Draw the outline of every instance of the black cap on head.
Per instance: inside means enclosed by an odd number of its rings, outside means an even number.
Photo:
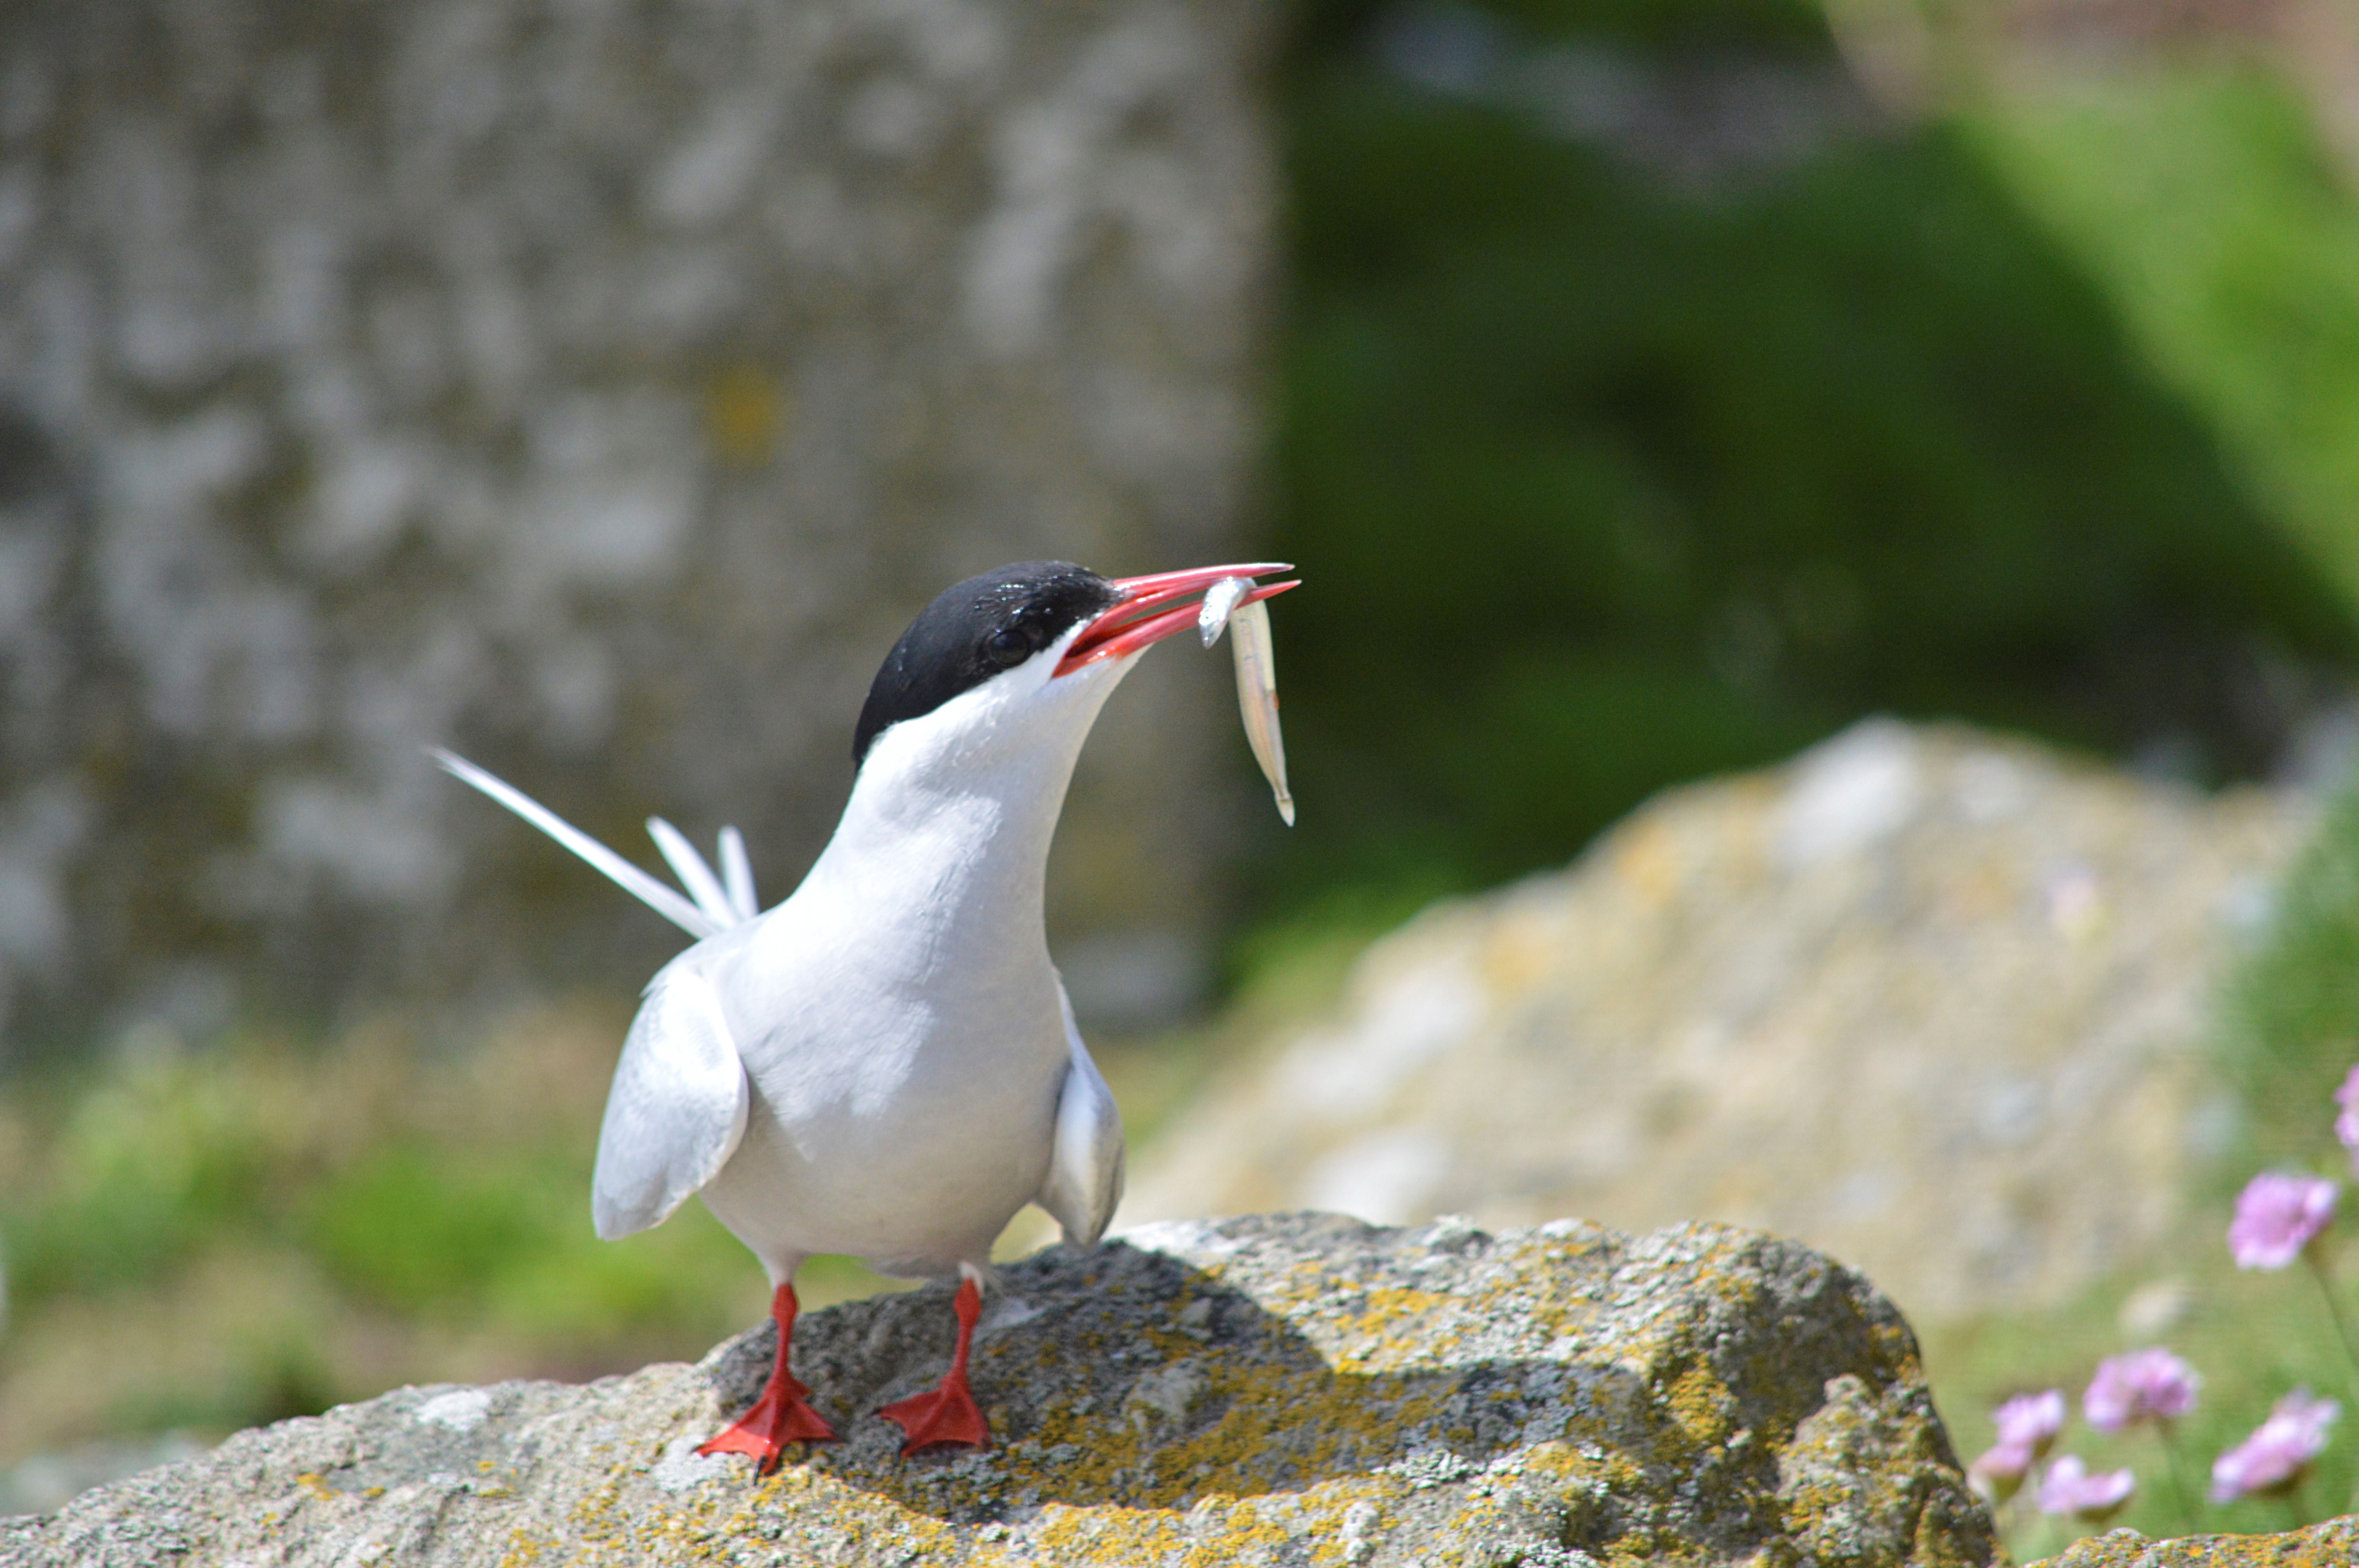
[[[853,746],[855,766],[863,761],[878,735],[894,723],[921,716],[1046,649],[1069,630],[1111,608],[1122,596],[1109,580],[1070,562],[1019,562],[961,581],[942,592],[916,618],[881,665],[858,719]]]

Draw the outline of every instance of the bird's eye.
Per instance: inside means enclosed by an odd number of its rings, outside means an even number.
[[[1011,668],[1026,661],[1034,651],[1028,639],[1019,631],[1010,628],[1004,628],[991,633],[984,641],[983,651],[987,660],[1000,668]]]

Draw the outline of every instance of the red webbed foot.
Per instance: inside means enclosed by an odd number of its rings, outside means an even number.
[[[991,1446],[987,1425],[963,1376],[952,1373],[936,1390],[885,1406],[878,1413],[900,1424],[908,1437],[901,1451],[906,1455],[935,1444],[961,1444],[983,1449]]]
[[[766,1475],[777,1466],[786,1443],[834,1441],[838,1435],[830,1423],[805,1401],[809,1390],[797,1379],[774,1378],[752,1408],[733,1425],[697,1449],[699,1454],[734,1453],[749,1454],[757,1460],[757,1473]]]
[[[838,1435],[829,1422],[806,1402],[810,1389],[788,1371],[788,1357],[797,1303],[790,1285],[780,1285],[774,1295],[773,1314],[778,1327],[777,1356],[772,1375],[755,1404],[733,1425],[697,1449],[699,1454],[742,1453],[756,1459],[758,1475],[775,1470],[788,1443],[834,1441]]]
[[[937,1389],[886,1406],[878,1413],[900,1424],[908,1437],[901,1450],[905,1457],[934,1444],[956,1444],[985,1449],[991,1445],[987,1423],[969,1388],[967,1369],[973,1335],[981,1313],[980,1292],[973,1279],[965,1279],[952,1302],[960,1326],[952,1365]]]

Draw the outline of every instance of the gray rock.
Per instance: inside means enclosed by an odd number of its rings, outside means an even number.
[[[2275,879],[2315,818],[2307,797],[2247,789],[2212,797],[2070,762],[2027,744],[1878,719],[1854,728],[1778,771],[1675,791],[1633,815],[1567,871],[1430,910],[1368,948],[1332,1013],[1245,1055],[1140,1155],[1125,1218],[1312,1206],[1396,1223],[1455,1211],[1503,1227],[1572,1211],[1636,1229],[1697,1216],[1794,1235],[1864,1270],[1919,1320],[2068,1297],[2095,1277],[2158,1256],[2182,1227],[2206,1158],[2234,1135],[2235,1104],[2206,1065],[2204,1013],[2213,977],[2267,922]]]
[[[452,742],[635,852],[647,814],[666,813],[706,843],[724,820],[747,829],[766,891],[780,895],[833,823],[864,683],[908,615],[950,580],[1013,558],[1064,555],[1114,572],[1219,560],[1237,547],[1272,180],[1256,79],[1276,13],[1234,0],[1125,0],[1082,9],[1014,0],[635,0],[555,8],[512,0],[323,7],[293,0],[31,0],[0,29],[0,1005],[17,1000],[17,1038],[82,1025],[105,1007],[202,1031],[247,997],[302,1008],[590,977],[634,989],[670,948],[665,929],[429,769],[420,745]],[[1059,923],[1102,935],[1069,957],[1078,996],[1150,1014],[1184,997],[1230,806],[1207,759],[1230,741],[1218,660],[1151,660],[1083,762],[1052,895]]]
[[[2349,1515],[2290,1531],[2244,1535],[2208,1535],[2154,1541],[2131,1529],[2118,1529],[2080,1541],[2048,1561],[2050,1568],[2347,1568],[2359,1559],[2359,1516]]]
[[[0,1471],[0,1516],[53,1511],[87,1489],[163,1465],[204,1454],[208,1445],[188,1433],[173,1432],[148,1438],[92,1444],[58,1452],[35,1454]]]
[[[1562,1567],[1627,1562],[1969,1565],[1992,1562],[1995,1538],[1935,1417],[1908,1325],[1862,1278],[1789,1241],[1701,1225],[1632,1238],[1573,1221],[1495,1237],[1461,1223],[1383,1231],[1334,1217],[1296,1216],[1162,1227],[1091,1253],[1049,1252],[1006,1270],[978,1342],[973,1380],[999,1439],[989,1453],[897,1456],[898,1433],[873,1411],[937,1378],[948,1354],[951,1320],[941,1291],[879,1298],[810,1314],[798,1328],[796,1368],[847,1440],[798,1455],[766,1482],[742,1458],[698,1458],[692,1449],[759,1388],[774,1343],[766,1328],[737,1336],[696,1366],[664,1365],[580,1388],[540,1383],[405,1390],[235,1437],[212,1454],[98,1489],[49,1517],[0,1522],[0,1561],[16,1565],[617,1563],[1472,1563]]]

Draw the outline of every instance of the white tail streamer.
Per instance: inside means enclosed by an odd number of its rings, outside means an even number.
[[[650,817],[646,824],[650,836],[700,910],[724,929],[738,923],[735,907],[711,866],[683,834],[662,817]]]
[[[751,865],[743,836],[734,826],[723,826],[719,836],[719,845],[724,885],[732,906],[740,921],[752,920],[759,913]]]
[[[734,827],[723,829],[719,849],[724,872],[719,877],[685,837],[662,818],[648,819],[649,833],[690,893],[685,896],[571,824],[521,791],[445,749],[429,747],[429,753],[445,771],[492,798],[557,841],[664,917],[701,940],[752,919],[756,912],[751,871],[741,836]]]

